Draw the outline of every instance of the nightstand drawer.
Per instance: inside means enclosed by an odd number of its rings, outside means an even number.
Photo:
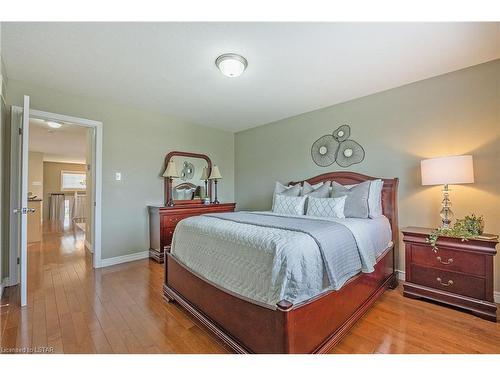
[[[413,264],[411,266],[411,277],[410,282],[453,293],[484,300],[485,298],[485,280],[482,278],[446,271],[439,269],[424,267]]]
[[[419,265],[442,269],[446,271],[456,271],[473,275],[481,276],[485,276],[485,256],[462,251],[456,251],[440,247],[438,249],[437,253],[433,252],[431,246],[411,244],[411,263]]]

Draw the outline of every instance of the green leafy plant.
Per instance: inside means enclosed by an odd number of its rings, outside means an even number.
[[[475,214],[465,216],[465,218],[456,220],[456,221],[452,228],[438,228],[433,230],[430,234],[427,240],[431,245],[433,250],[435,251],[438,249],[436,245],[439,237],[443,236],[450,237],[461,238],[462,241],[466,241],[479,235],[483,234],[484,225],[484,221],[482,216],[477,217]]]

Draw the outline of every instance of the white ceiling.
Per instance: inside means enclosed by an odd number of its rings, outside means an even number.
[[[50,128],[45,121],[32,118],[30,120],[29,143],[29,151],[44,153],[43,161],[77,163],[84,164],[86,159],[86,135],[88,128],[76,125],[68,124],[62,124],[62,128],[54,129]]]
[[[194,123],[235,131],[256,126],[477,64],[500,58],[500,23],[2,23],[4,58],[8,77],[79,95],[111,100],[176,117]],[[226,78],[215,68],[214,61],[218,55],[229,52],[241,53],[248,61],[248,70],[238,78]]]

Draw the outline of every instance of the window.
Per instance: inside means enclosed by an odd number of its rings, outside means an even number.
[[[86,173],[78,171],[61,171],[61,190],[65,191],[86,190]]]

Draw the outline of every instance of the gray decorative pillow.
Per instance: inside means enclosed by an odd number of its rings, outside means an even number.
[[[273,208],[273,212],[276,213],[286,215],[304,215],[305,204],[307,197],[298,197],[286,196],[281,194],[277,194],[275,198],[275,202]]]
[[[315,187],[318,185],[314,185],[314,186],[310,184],[306,181],[304,181],[304,184],[302,189],[301,196],[307,196],[317,198],[328,198],[330,195],[330,181],[327,182],[322,184],[318,187]]]
[[[368,201],[369,213],[369,218],[377,218],[383,216],[382,199],[381,201],[383,187],[384,183],[382,179],[370,180],[370,185]],[[357,185],[344,185],[349,189]]]
[[[302,188],[300,184],[286,186],[278,182],[276,182],[274,193],[274,195],[279,194],[289,196],[299,196]]]
[[[333,180],[332,185],[331,198],[337,198],[343,196],[347,196],[344,208],[344,214],[346,218],[368,218],[369,212],[368,201],[370,185],[370,181],[366,181],[356,185],[351,188],[350,189],[334,181]]]

